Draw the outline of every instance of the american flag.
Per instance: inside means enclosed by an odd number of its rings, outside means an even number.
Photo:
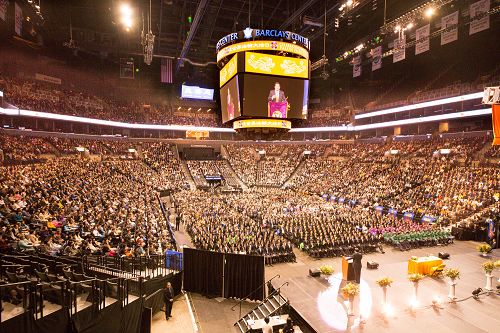
[[[173,83],[173,73],[172,75],[173,69],[173,63],[172,59],[165,58],[161,58],[161,82],[164,83]]]

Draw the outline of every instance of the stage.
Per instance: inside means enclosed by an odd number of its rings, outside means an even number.
[[[354,331],[365,332],[420,332],[425,333],[438,332],[443,333],[450,332],[496,332],[500,326],[500,296],[493,294],[480,296],[478,300],[473,299],[471,292],[478,287],[484,288],[487,280],[480,264],[489,259],[480,256],[475,248],[478,243],[467,241],[462,241],[449,246],[417,249],[404,252],[385,247],[386,254],[376,253],[363,256],[363,265],[360,297],[355,298],[355,316],[349,318],[346,313],[347,307],[339,290],[343,285],[341,274],[341,258],[329,258],[316,260],[298,252],[297,263],[280,264],[266,268],[266,280],[277,274],[282,277],[272,281],[275,286],[288,280],[289,286],[283,288],[283,295],[289,299],[291,304],[316,331],[322,333]],[[438,278],[426,277],[420,281],[418,289],[418,305],[411,311],[410,304],[413,286],[407,279],[408,259],[412,256],[425,256],[445,251],[451,254],[450,260],[443,260],[448,268],[459,268],[461,276],[456,287],[458,302],[450,304],[447,296],[449,291],[448,278]],[[388,302],[392,308],[392,314],[386,315],[382,313],[382,289],[374,281],[386,275],[395,281],[387,292]],[[332,265],[335,271],[328,279],[322,275],[318,278],[309,277],[308,272],[310,268],[316,268],[326,264]],[[380,262],[379,269],[367,270],[366,260]],[[490,260],[500,260],[500,250],[495,250],[492,254]],[[493,286],[495,289],[500,271],[496,269]],[[433,301],[439,298],[442,303],[436,306],[432,306]],[[360,309],[363,320],[360,322]]]

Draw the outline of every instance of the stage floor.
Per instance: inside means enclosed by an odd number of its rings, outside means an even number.
[[[310,324],[318,332],[324,333],[337,332],[420,332],[425,333],[438,332],[442,333],[461,332],[500,332],[500,296],[493,294],[480,296],[479,300],[468,298],[473,290],[479,287],[484,288],[486,284],[486,278],[481,266],[486,259],[481,257],[475,249],[477,242],[459,241],[450,246],[417,249],[404,252],[385,247],[386,254],[376,253],[363,256],[363,263],[361,293],[355,302],[356,314],[348,318],[346,312],[346,306],[339,290],[341,283],[341,258],[328,258],[316,260],[296,251],[298,258],[297,263],[278,264],[272,267],[266,267],[266,280],[277,274],[281,275],[280,279],[273,280],[273,285],[278,286],[286,280],[290,285],[283,288],[283,293],[290,301],[292,305]],[[413,288],[412,284],[407,280],[407,261],[412,256],[425,256],[432,254],[437,256],[438,252],[448,252],[451,256],[449,260],[443,260],[447,267],[460,269],[461,276],[456,287],[456,292],[459,302],[449,304],[447,295],[449,291],[448,279],[427,277],[420,281],[418,289],[418,304],[413,311],[409,306]],[[394,312],[388,317],[382,313],[382,289],[374,282],[385,275],[390,277],[395,281],[388,290],[388,301]],[[328,281],[323,275],[318,278],[309,277],[308,270],[326,264],[333,265],[335,272]],[[366,260],[377,261],[381,265],[375,270],[366,269]],[[500,250],[495,250],[491,256],[491,260],[500,260]],[[438,296],[443,303],[438,307],[433,307],[432,302]],[[496,269],[493,287],[497,285],[500,272]],[[365,322],[360,322],[360,309]]]

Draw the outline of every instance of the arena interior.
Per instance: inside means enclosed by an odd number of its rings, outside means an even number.
[[[500,332],[500,0],[23,0],[0,0],[0,332],[38,333],[277,332],[329,333],[336,332]]]

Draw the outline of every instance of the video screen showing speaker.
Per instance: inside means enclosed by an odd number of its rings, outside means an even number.
[[[287,118],[306,119],[308,111],[307,108],[308,103],[309,81],[302,79],[280,77],[276,76],[252,74],[244,74],[243,101],[243,116],[249,116],[279,118]]]
[[[241,116],[241,111],[240,100],[238,79],[238,75],[236,75],[227,83],[222,87],[220,91],[221,105],[222,115],[222,119],[224,123],[240,116]]]

